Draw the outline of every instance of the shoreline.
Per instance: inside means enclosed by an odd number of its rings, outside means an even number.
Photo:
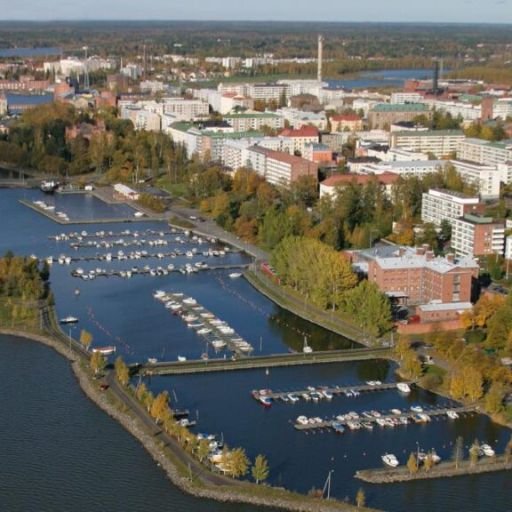
[[[54,350],[70,362],[71,368],[84,395],[110,417],[115,420],[136,439],[140,442],[151,457],[164,471],[168,479],[181,491],[197,498],[208,499],[226,503],[239,503],[300,512],[315,512],[320,511],[331,512],[376,511],[377,509],[364,508],[334,500],[328,501],[265,485],[258,485],[245,480],[239,481],[225,478],[226,484],[216,488],[197,477],[195,481],[180,474],[180,462],[172,459],[172,452],[168,451],[154,436],[148,433],[135,414],[130,416],[131,409],[123,410],[109,398],[109,393],[101,392],[82,365],[86,360],[75,351],[71,352],[59,341],[50,336],[13,329],[0,328],[0,334],[21,338],[40,343]],[[189,454],[180,448],[188,459],[197,463]],[[119,402],[121,401],[112,389],[111,394]],[[205,472],[213,474],[209,469],[203,466]],[[269,494],[264,497],[261,493]],[[187,469],[182,467],[182,472]]]

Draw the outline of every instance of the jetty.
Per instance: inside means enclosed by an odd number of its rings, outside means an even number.
[[[359,470],[354,475],[357,479],[374,484],[385,484],[429,479],[444,478],[510,470],[512,469],[512,457],[506,457],[504,454],[499,456],[489,457],[482,458],[475,463],[467,460],[460,461],[456,467],[455,461],[440,462],[427,471],[421,467],[417,473],[411,473],[406,466],[400,466],[396,468],[391,468],[387,467],[371,469]]]
[[[470,413],[477,411],[475,407],[467,406],[460,406],[458,407],[446,407],[426,409],[422,413],[418,414],[410,410],[406,411],[401,411],[401,414],[385,413],[379,413],[379,417],[371,416],[361,418],[363,422],[368,423],[373,425],[378,424],[378,420],[391,420],[403,418],[407,418],[407,423],[428,423],[432,417],[447,417],[448,410],[459,414]],[[336,418],[328,419],[314,418],[306,423],[300,423],[296,422],[293,427],[300,431],[308,431],[322,429],[331,429],[336,430],[335,426],[339,425],[350,428],[354,422],[359,422],[359,419],[351,419],[351,413]],[[389,426],[398,426],[399,422],[395,425],[389,424]],[[423,420],[417,417],[423,415]]]
[[[392,351],[388,348],[358,348],[352,349],[316,352],[310,353],[290,353],[261,356],[248,356],[241,358],[223,358],[169,362],[158,362],[154,364],[149,363],[132,365],[132,373],[144,375],[176,375],[243,370],[265,368],[303,366],[309,365],[380,359],[392,359]]]
[[[280,391],[264,390],[264,396],[273,400],[280,400],[284,401],[291,396],[300,399],[305,395],[309,396],[312,392],[320,396],[320,400],[325,399],[325,394],[331,395],[331,398],[342,395],[347,397],[356,396],[362,393],[385,391],[397,389],[398,382],[389,382],[391,383],[368,384],[369,383],[343,387],[337,386],[332,387],[326,386],[320,386],[315,388],[311,388],[299,390],[285,391]],[[413,382],[407,382],[407,386],[412,386]]]

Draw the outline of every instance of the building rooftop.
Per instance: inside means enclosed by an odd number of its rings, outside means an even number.
[[[418,310],[419,309],[424,312],[458,311],[463,312],[472,309],[473,305],[469,302],[456,302],[454,303],[431,303],[418,306]]]
[[[358,185],[364,185],[372,181],[376,181],[383,185],[391,185],[395,183],[400,179],[398,174],[385,172],[379,175],[371,174],[354,174],[350,173],[341,175],[331,176],[321,183],[322,186],[333,187],[340,185],[347,185],[351,183],[354,183]]]
[[[466,194],[462,192],[439,188],[429,189],[428,193],[432,195],[441,196],[441,195],[448,196],[454,198],[466,200],[470,199],[474,202],[479,202],[479,197],[477,196]]]
[[[465,136],[464,132],[460,130],[435,130],[417,131],[406,130],[402,131],[397,131],[392,133],[391,135],[408,136],[422,137],[443,136],[459,136],[464,138]],[[473,140],[479,140],[478,138]]]
[[[439,273],[447,273],[460,268],[471,269],[479,269],[478,263],[473,258],[465,257],[453,258],[453,262],[446,257],[434,257],[430,251],[408,247],[398,246],[384,246],[382,245],[370,250],[359,251],[359,255],[368,260],[374,260],[383,270],[418,269],[427,269]]]
[[[395,104],[381,103],[374,106],[371,110],[371,112],[425,112],[429,111],[428,105],[421,103]]]
[[[294,129],[288,128],[282,131],[279,135],[290,137],[319,137],[319,132],[317,128],[312,126],[303,126],[298,129]]]
[[[281,117],[274,113],[268,112],[257,112],[253,113],[245,113],[231,114],[227,114],[223,117],[226,119],[238,119],[261,118],[277,118]]]
[[[464,215],[464,217],[460,220],[463,220],[472,224],[478,224],[482,225],[489,224],[503,224],[503,222],[497,221],[495,221],[493,217],[491,217],[480,215],[469,213],[468,213]]]

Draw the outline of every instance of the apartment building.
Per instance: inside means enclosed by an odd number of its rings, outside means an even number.
[[[431,174],[439,171],[443,169],[446,163],[445,161],[439,160],[414,160],[412,161],[397,161],[373,163],[365,163],[359,167],[358,172],[364,174],[375,174],[392,173],[404,177],[417,177],[421,178],[428,174]]]
[[[336,132],[340,132],[347,131],[352,132],[361,131],[363,128],[363,121],[359,115],[355,114],[339,114],[331,116],[330,120],[331,126],[331,131]]]
[[[316,180],[318,179],[318,164],[290,154],[271,150],[258,146],[254,146],[248,149],[248,158],[250,167],[256,172],[264,177],[270,184],[281,186],[288,186],[293,182],[304,176],[310,176]]]
[[[512,144],[510,141],[496,142],[491,142],[479,139],[469,138],[460,141],[457,151],[457,159],[480,163],[481,164],[497,166],[499,164],[503,164],[512,160]]]
[[[234,131],[238,131],[261,130],[264,126],[275,130],[280,130],[284,128],[284,119],[276,114],[270,112],[260,113],[255,112],[253,113],[229,114],[224,116],[224,120],[230,124],[233,127]]]
[[[482,199],[491,199],[499,197],[501,182],[506,180],[506,176],[502,171],[498,169],[497,165],[485,165],[481,163],[459,160],[452,160],[451,163],[464,181],[470,184],[475,185]]]
[[[174,116],[177,121],[190,121],[199,118],[206,118],[209,114],[209,107],[208,103],[200,100],[192,100],[181,98],[168,98],[163,98],[163,113]]]
[[[0,116],[2,116],[6,114],[7,112],[7,100],[5,96],[4,95],[0,95]]]
[[[280,134],[281,136],[289,138],[293,143],[293,152],[297,152],[303,154],[305,150],[305,145],[313,143],[319,143],[319,132],[317,128],[309,126],[304,126],[298,129],[287,129],[283,130]]]
[[[413,121],[417,116],[422,115],[428,119],[432,119],[432,112],[428,107],[428,106],[421,103],[401,104],[396,104],[381,103],[373,106],[368,113],[368,123],[371,129],[384,129],[388,128],[394,123],[404,121]]]
[[[367,260],[369,281],[375,283],[381,291],[398,300],[410,305],[428,304],[434,302],[439,304],[462,303],[471,302],[472,280],[478,277],[479,269],[478,263],[474,259],[467,257],[461,257],[457,258],[453,255],[438,257],[426,246],[415,248],[390,246],[364,251],[363,257]]]
[[[427,193],[423,193],[422,198],[422,207],[421,218],[424,223],[431,223],[439,227],[443,220],[447,220],[452,226],[454,221],[468,213],[482,213],[485,207],[480,201],[479,196],[470,196],[457,192],[439,189],[430,189]]]
[[[391,197],[394,186],[400,177],[395,174],[389,173],[384,173],[379,175],[359,174],[348,173],[340,175],[332,176],[320,183],[320,198],[327,197],[334,198],[341,189],[352,184],[362,186],[374,182],[380,185],[388,197]]]
[[[492,255],[503,255],[505,248],[505,225],[503,221],[496,221],[492,218],[471,214],[467,214],[461,218],[454,221],[452,229],[452,236],[451,245],[453,250],[459,255],[473,257]]]
[[[320,164],[325,164],[333,162],[333,153],[331,149],[325,144],[314,143],[312,144],[306,144],[303,156],[306,160],[316,162]]]
[[[417,152],[432,153],[438,157],[446,156],[458,151],[460,143],[464,142],[465,136],[461,130],[428,130],[426,131],[399,131],[390,133],[390,146],[393,148],[399,148]]]

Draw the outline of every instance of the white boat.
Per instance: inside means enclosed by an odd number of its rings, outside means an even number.
[[[492,457],[495,455],[495,451],[494,450],[490,445],[486,444],[482,444],[480,447],[481,452],[486,456],[491,457]]]
[[[391,409],[391,413],[397,415],[401,415],[402,413],[400,409]]]
[[[94,353],[99,353],[103,355],[110,355],[116,352],[116,347],[114,346],[104,346],[106,347],[101,347],[93,348],[92,351]]]
[[[229,276],[231,279],[236,279],[241,277],[242,275],[242,273],[234,272],[232,273],[230,273]]]
[[[159,299],[163,298],[166,294],[166,292],[162,290],[157,290],[153,293],[153,297],[157,299]]]
[[[63,324],[71,324],[76,323],[80,320],[79,319],[73,316],[70,315],[60,319],[60,323]]]
[[[211,343],[214,348],[217,349],[221,349],[226,347],[226,342],[225,342],[222,340],[213,340]]]
[[[385,464],[391,467],[396,467],[400,464],[398,460],[394,454],[383,454],[381,458]]]
[[[144,216],[144,213],[142,212],[138,211],[134,213],[134,217],[139,218],[140,218]]]
[[[187,358],[184,356],[179,356],[178,354],[177,359],[179,362],[183,362],[187,361]]]
[[[202,328],[198,330],[197,333],[201,335],[209,334],[211,331],[211,329],[206,328]]]
[[[406,383],[400,382],[401,383],[397,383],[397,389],[401,392],[407,394],[411,392],[410,386]]]
[[[158,359],[156,358],[148,358],[148,363],[151,364],[156,364],[158,361]]]
[[[322,395],[328,400],[332,400],[333,398],[333,394],[330,392],[326,390],[324,390],[323,392],[322,390]]]
[[[459,414],[456,411],[450,410],[446,413],[448,418],[453,419],[457,419],[459,418]]]
[[[415,406],[411,406],[410,409],[412,412],[421,413],[423,412],[423,408],[422,407],[418,405],[413,405]]]
[[[290,394],[287,395],[287,399],[288,398],[290,402],[295,403],[299,401],[299,398],[295,395],[290,393]]]
[[[308,418],[305,416],[300,416],[296,419],[296,423],[300,425],[307,425],[308,423]]]

